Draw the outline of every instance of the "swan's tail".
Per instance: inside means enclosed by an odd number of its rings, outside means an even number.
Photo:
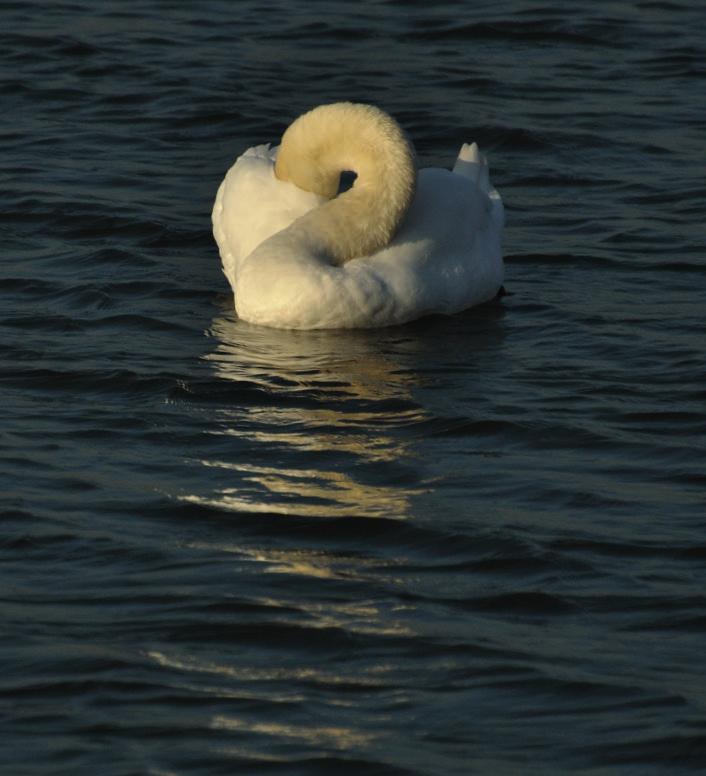
[[[490,181],[488,164],[485,158],[480,152],[477,144],[474,142],[470,144],[464,143],[460,150],[453,168],[453,172],[469,179],[478,186],[478,188],[488,196],[493,219],[500,229],[504,224],[504,210],[500,196]]]
[[[474,142],[470,144],[464,143],[460,150],[457,159],[453,168],[453,172],[468,178],[478,185],[483,190],[488,192],[490,187],[489,180],[488,166],[485,158],[480,152],[477,144]]]

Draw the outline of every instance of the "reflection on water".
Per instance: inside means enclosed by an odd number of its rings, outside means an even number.
[[[269,709],[288,710],[306,701],[306,697],[301,691],[302,684],[319,688],[323,691],[342,685],[364,692],[385,688],[389,680],[389,670],[384,667],[347,672],[340,665],[336,671],[298,666],[285,667],[276,665],[258,668],[217,663],[201,658],[171,655],[151,650],[144,657],[163,669],[176,671],[174,682],[180,689],[242,704],[250,701],[255,705],[269,704]],[[352,747],[366,747],[380,736],[377,732],[345,725],[331,725],[331,720],[318,720],[311,714],[303,715],[301,724],[276,720],[277,713],[271,713],[268,720],[257,714],[217,713],[208,720],[209,729],[225,731],[237,737],[229,740],[228,751],[235,755],[275,761],[282,760],[271,749],[272,741],[285,739],[294,744],[319,746],[329,749],[347,750]],[[353,704],[342,697],[336,704],[341,707]],[[238,741],[237,735],[243,735],[242,741]]]
[[[309,726],[272,723],[253,722],[244,718],[230,717],[220,715],[213,718],[211,725],[215,729],[220,729],[238,733],[271,736],[278,738],[292,739],[316,746],[343,750],[347,750],[353,746],[359,746],[368,745],[376,736],[370,733],[364,734],[351,728],[337,727],[309,727]]]
[[[420,342],[402,329],[366,330],[289,331],[251,325],[231,317],[226,316],[215,319],[210,332],[218,342],[216,351],[205,357],[214,363],[218,375],[224,379],[252,381],[272,390],[282,387],[309,392],[316,391],[317,398],[335,400],[350,398],[376,402],[393,399],[409,400],[415,376],[401,363],[401,359],[417,351]]]
[[[258,486],[267,494],[267,499],[260,502],[252,498],[252,490],[235,487],[223,487],[214,499],[186,495],[184,500],[194,503],[209,504],[236,511],[263,512],[270,514],[281,514],[322,517],[366,516],[405,517],[410,495],[424,491],[417,488],[393,488],[362,483],[343,472],[312,469],[299,470],[295,469],[260,467],[217,462],[201,461],[203,465],[232,471],[238,473],[237,481]]]
[[[324,687],[345,684],[365,690],[385,686],[388,674],[393,668],[384,663],[362,670],[351,670],[340,664],[332,668],[314,668],[297,664],[284,666],[276,664],[265,667],[254,667],[250,665],[228,664],[185,655],[168,654],[154,650],[144,653],[147,659],[165,669],[174,669],[179,674],[179,682],[196,684],[204,692],[227,693],[222,681],[212,685],[201,682],[199,676],[210,677],[215,680],[233,680],[238,682],[241,688],[239,698],[243,695],[248,684],[256,685],[260,696],[265,690],[264,683],[273,682],[266,699],[281,702],[299,700],[300,696],[293,689],[297,682],[304,682],[316,686]]]
[[[404,364],[419,343],[405,332],[298,332],[267,329],[225,317],[215,320],[211,331],[219,345],[206,357],[218,378],[260,392],[260,402],[238,402],[236,393],[233,405],[220,409],[217,434],[234,438],[234,449],[249,452],[235,460],[199,460],[203,466],[219,472],[217,490],[207,495],[189,494],[183,499],[236,511],[313,517],[382,516],[402,519],[408,516],[410,499],[425,490],[414,473],[414,454],[409,441],[392,431],[421,422],[427,417],[411,396],[418,375]]]

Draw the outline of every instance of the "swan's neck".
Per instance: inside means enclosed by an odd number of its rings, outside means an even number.
[[[318,107],[300,117],[284,133],[275,166],[275,174],[281,180],[290,181],[300,188],[316,193],[332,200],[299,219],[296,226],[317,249],[326,253],[336,263],[342,263],[352,258],[371,254],[386,246],[394,236],[414,196],[416,173],[413,149],[398,124],[384,112],[372,106],[352,103],[337,103]],[[343,171],[354,171],[357,175],[353,188],[337,197],[340,176]]]

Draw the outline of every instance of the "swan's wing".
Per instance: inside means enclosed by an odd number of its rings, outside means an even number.
[[[239,265],[257,246],[276,233],[286,228],[302,215],[320,204],[323,200],[316,195],[301,190],[290,183],[280,181],[274,174],[273,159],[277,152],[268,145],[261,145],[250,148],[241,155],[227,173],[219,188],[212,213],[213,233],[219,248],[225,274],[234,289]]]

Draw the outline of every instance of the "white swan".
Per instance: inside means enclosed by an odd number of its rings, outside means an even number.
[[[219,187],[212,214],[213,229],[225,272],[234,292],[237,315],[247,321],[274,327],[297,329],[374,327],[403,323],[431,313],[454,313],[494,298],[504,281],[501,242],[504,213],[501,198],[489,182],[487,164],[475,144],[463,146],[452,172],[434,168],[415,170],[413,149],[396,122],[380,109],[362,104],[338,103],[318,107],[296,119],[283,135],[280,147],[254,146],[238,158]],[[353,171],[358,175],[351,189],[336,196],[342,171]]]

